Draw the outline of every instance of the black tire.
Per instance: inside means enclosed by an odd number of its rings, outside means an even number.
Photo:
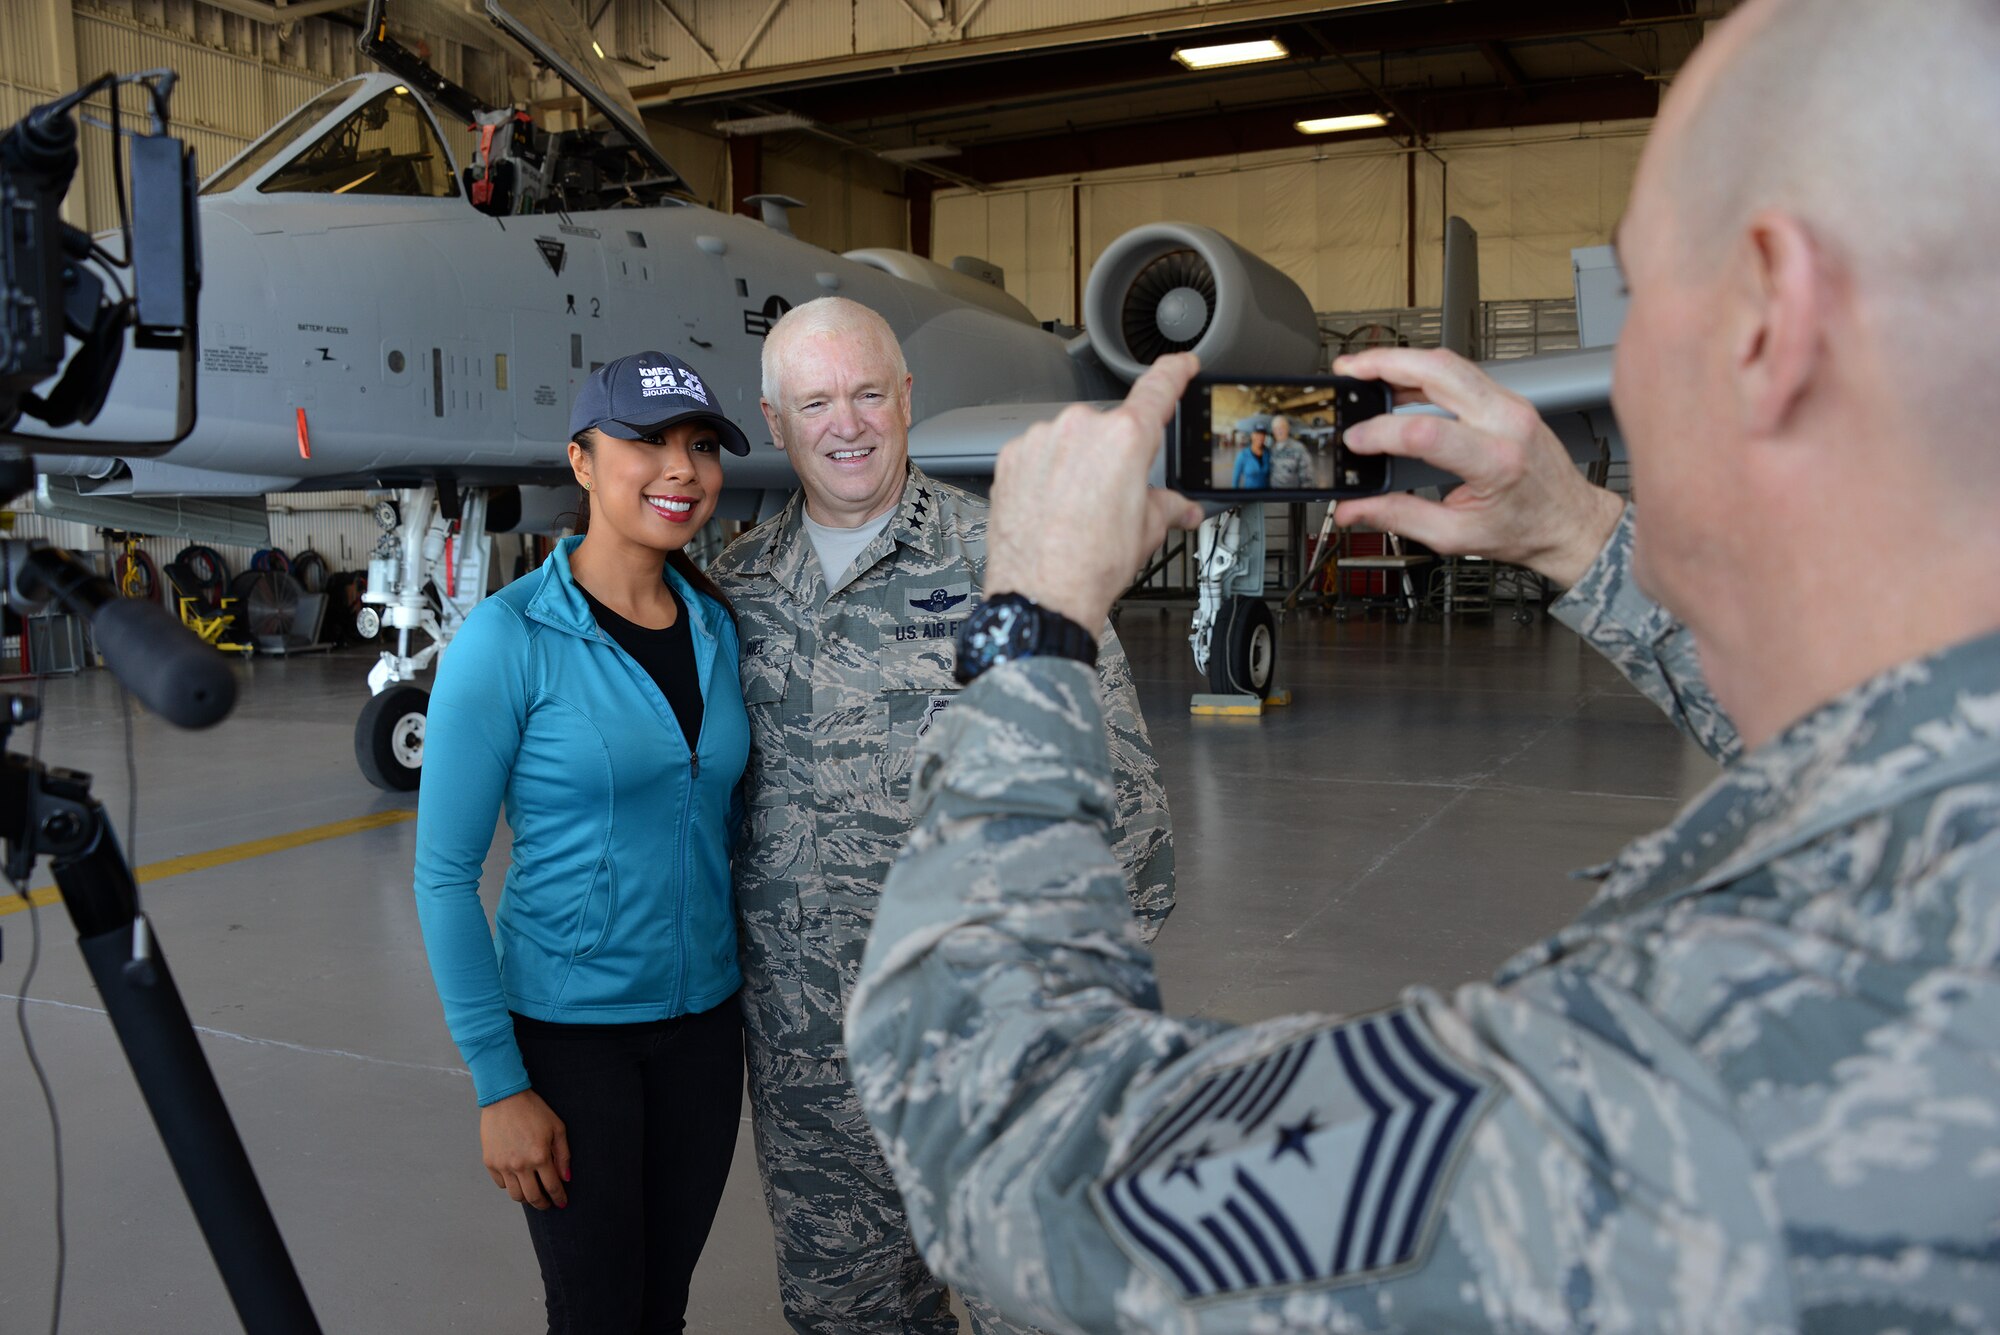
[[[219,603],[229,584],[230,576],[223,558],[212,548],[201,545],[191,545],[182,549],[174,559],[188,568],[198,583],[203,597],[212,604]]]
[[[1221,607],[1211,641],[1208,674],[1211,691],[1218,694],[1250,694],[1262,699],[1269,696],[1275,676],[1277,645],[1275,620],[1267,604],[1260,598],[1234,595]]]
[[[355,623],[355,614],[360,605],[360,588],[366,577],[360,572],[333,572],[327,578],[325,588],[327,598],[326,617],[322,633],[328,642],[338,647],[353,643],[359,639]]]
[[[324,558],[315,550],[308,550],[291,559],[289,572],[300,584],[305,591],[313,593],[325,592],[330,568]]]
[[[429,694],[421,688],[405,684],[391,686],[376,695],[363,707],[356,725],[355,752],[360,769],[370,783],[380,789],[393,792],[415,791],[421,776],[424,722]]]

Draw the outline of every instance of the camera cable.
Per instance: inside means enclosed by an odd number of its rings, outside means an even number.
[[[29,993],[40,962],[42,935],[38,906],[30,893],[26,875],[12,882],[13,888],[26,904],[30,920],[31,948],[28,963],[16,997],[16,1021],[26,1056],[40,1088],[48,1112],[52,1137],[56,1256],[49,1335],[59,1335],[66,1268],[66,1204],[61,1122],[54,1091],[34,1045],[28,1018]],[[31,750],[31,769],[38,770],[42,736],[42,690],[46,677],[37,674]]]

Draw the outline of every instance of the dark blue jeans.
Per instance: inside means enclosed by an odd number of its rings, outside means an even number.
[[[683,1331],[691,1276],[710,1229],[727,1178],[741,1116],[743,1063],[740,1009],[734,996],[710,1011],[669,1020],[631,1025],[568,1025],[514,1017],[515,1033],[534,1090],[563,1121],[572,1157],[567,1209],[524,1209],[545,1286],[550,1335],[636,1335]]]

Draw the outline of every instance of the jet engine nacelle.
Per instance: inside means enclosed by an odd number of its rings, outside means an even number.
[[[1091,347],[1106,367],[1129,382],[1158,357],[1169,352],[1193,351],[1206,371],[1264,375],[1311,375],[1317,368],[1321,340],[1310,299],[1289,277],[1212,228],[1169,222],[1141,226],[1113,241],[1093,267],[1085,289],[1083,317]]]

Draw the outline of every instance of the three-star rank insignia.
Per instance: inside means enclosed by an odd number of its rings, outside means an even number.
[[[1347,1283],[1421,1264],[1463,1148],[1489,1100],[1489,1084],[1448,1055],[1408,1010],[1397,1009],[1316,1029],[1256,1058],[1210,1072],[1159,1110],[1093,1192],[1100,1213],[1127,1256],[1159,1276],[1185,1300],[1211,1300],[1290,1286]]]

